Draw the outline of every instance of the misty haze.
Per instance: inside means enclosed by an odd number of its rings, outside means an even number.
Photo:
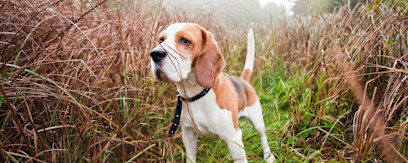
[[[19,162],[97,162],[156,163],[191,162],[269,162],[290,162],[336,162],[344,163],[389,162],[393,163],[408,162],[408,0],[0,0],[0,163]]]

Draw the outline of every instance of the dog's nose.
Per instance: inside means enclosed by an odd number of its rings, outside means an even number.
[[[154,62],[158,62],[162,60],[166,55],[166,52],[163,50],[155,50],[151,52],[150,55]]]

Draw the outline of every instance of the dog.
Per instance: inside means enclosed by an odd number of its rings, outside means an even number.
[[[268,141],[265,132],[265,125],[263,120],[262,109],[259,99],[254,89],[249,83],[253,68],[255,48],[254,36],[252,30],[249,31],[248,36],[247,54],[244,69],[241,77],[237,78],[221,72],[225,62],[213,34],[197,24],[191,23],[176,23],[169,26],[158,35],[160,42],[150,53],[151,59],[151,70],[156,80],[170,82],[175,82],[181,99],[185,99],[181,102],[182,107],[180,119],[182,131],[182,139],[185,149],[187,157],[186,162],[196,162],[197,140],[197,134],[214,137],[222,138],[226,143],[234,162],[247,162],[247,159],[242,138],[242,132],[238,127],[238,120],[242,117],[249,119],[259,135],[263,150],[265,162],[273,162],[275,158],[268,145]],[[194,100],[185,100],[195,96],[203,96]]]

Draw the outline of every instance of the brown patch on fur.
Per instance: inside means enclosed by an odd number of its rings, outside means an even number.
[[[201,54],[197,57],[196,62],[194,59],[193,62],[195,61],[196,73],[196,79],[199,85],[206,88],[213,88],[215,84],[216,80],[216,79],[219,75],[221,71],[222,67],[224,67],[225,63],[224,59],[212,34],[201,27],[197,25],[196,26],[196,27],[200,27],[203,43],[203,50]]]
[[[194,66],[196,58],[200,55],[203,50],[204,46],[203,48],[204,42],[203,44],[204,39],[202,36],[201,27],[195,24],[187,23],[183,29],[175,33],[175,43],[177,51],[185,58],[190,58],[192,61],[192,67]],[[187,46],[180,43],[180,41],[182,38],[186,39],[191,42],[191,44]]]
[[[258,98],[255,90],[254,89],[247,81],[241,80],[243,82],[241,82],[244,88],[245,93],[246,97],[246,105],[247,107],[250,106],[254,105]]]
[[[242,84],[244,81],[242,79],[234,77],[224,73],[224,74],[230,81],[233,85],[235,89],[234,89],[238,96],[237,100],[238,102],[238,107],[239,111],[243,111],[245,108],[247,100],[243,84]]]
[[[248,69],[244,69],[243,74],[242,72],[241,79],[242,79],[248,82],[250,81],[252,72]]]
[[[229,81],[224,74],[221,74],[217,77],[215,85],[213,89],[216,95],[216,101],[218,105],[219,105],[221,109],[226,109],[232,112],[232,118],[235,129],[238,131],[239,129],[237,125],[238,121],[238,115],[239,109],[238,111],[239,101],[239,97],[230,79]]]
[[[229,110],[232,114],[232,118],[234,126],[238,131],[238,113],[244,110],[246,106],[253,106],[257,99],[256,91],[253,88],[249,83],[242,79],[230,76],[227,74],[222,73],[217,77],[215,85],[213,89],[216,95],[216,101],[220,108]]]
[[[209,32],[199,25],[192,23],[186,23],[183,29],[176,32],[175,37],[175,45],[176,49],[181,56],[183,60],[188,59],[192,60],[191,67],[196,67],[196,79],[198,84],[206,88],[211,88],[214,86],[216,77],[220,74],[222,68],[225,64],[224,59],[214,38],[211,32]],[[180,41],[183,38],[191,42],[189,45],[181,44]],[[160,38],[164,36],[164,34],[160,34]]]

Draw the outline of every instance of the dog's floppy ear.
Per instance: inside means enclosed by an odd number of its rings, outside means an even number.
[[[203,45],[203,49],[201,53],[198,57],[195,64],[196,73],[195,73],[198,84],[206,88],[211,88],[214,86],[216,77],[218,76],[225,64],[224,59],[218,47],[217,43],[213,37],[213,35],[209,32],[202,28],[201,29]]]

